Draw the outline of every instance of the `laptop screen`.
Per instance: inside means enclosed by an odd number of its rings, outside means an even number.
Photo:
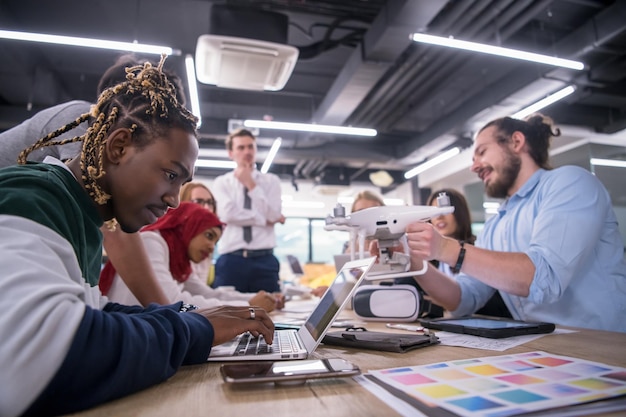
[[[298,259],[298,258],[292,255],[288,255],[286,256],[293,274],[298,275],[304,275],[304,271],[301,264]]]
[[[341,269],[345,263],[350,261],[351,259],[351,255],[349,254],[337,254],[339,255],[334,255],[334,259],[335,269],[338,273]],[[356,255],[354,259],[358,258]]]
[[[374,258],[362,259],[346,263],[337,276],[329,288],[322,297],[319,303],[308,319],[304,324],[304,328],[308,331],[316,342],[323,337],[326,330],[330,327],[331,321],[335,318],[339,311],[346,303],[352,292],[359,283],[361,279],[373,264]]]

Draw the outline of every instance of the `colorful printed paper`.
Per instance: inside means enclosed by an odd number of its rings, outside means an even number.
[[[626,395],[626,369],[570,357],[554,355],[538,351],[526,353],[461,360],[424,365],[370,371],[368,375],[418,401],[432,410],[442,408],[456,415],[465,416],[498,417],[571,405]]]

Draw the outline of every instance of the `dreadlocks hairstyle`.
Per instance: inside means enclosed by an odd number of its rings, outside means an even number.
[[[168,79],[162,68],[167,55],[163,55],[157,67],[148,62],[126,68],[126,81],[120,83],[104,90],[90,112],[82,115],[75,121],[51,133],[38,141],[19,155],[18,163],[25,164],[27,156],[33,151],[44,147],[82,141],[81,164],[82,179],[90,196],[97,204],[104,205],[110,199],[110,195],[103,191],[96,181],[105,174],[103,163],[103,155],[108,132],[118,128],[128,128],[132,135],[134,145],[141,148],[146,146],[158,136],[163,136],[170,128],[179,128],[196,135],[197,118],[178,101],[176,87]],[[80,124],[91,119],[93,122],[84,135],[58,141],[51,140],[62,134],[73,129]]]
[[[539,113],[535,113],[522,120],[507,117],[496,119],[486,124],[480,131],[482,131],[491,126],[495,126],[498,132],[496,138],[499,144],[509,143],[514,132],[518,131],[522,133],[526,138],[529,153],[535,162],[539,167],[547,170],[552,169],[548,161],[549,157],[550,139],[561,135],[560,129],[554,127],[552,119]]]

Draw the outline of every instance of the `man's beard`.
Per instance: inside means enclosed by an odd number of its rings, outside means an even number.
[[[489,197],[496,198],[504,198],[508,197],[508,192],[513,185],[519,174],[522,159],[507,148],[504,148],[505,157],[497,179],[489,183],[486,187],[486,192]]]

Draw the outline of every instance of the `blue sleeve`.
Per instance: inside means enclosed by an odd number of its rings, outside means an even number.
[[[129,314],[134,313],[138,313],[146,311],[160,306],[159,304],[151,303],[147,308],[137,305],[130,306],[112,302],[109,302],[104,306],[103,311],[108,312],[120,312]],[[173,308],[177,312],[183,302],[177,302],[177,303],[164,307]]]
[[[24,415],[58,415],[85,409],[136,392],[163,381],[172,376],[181,365],[204,363],[210,352],[214,335],[212,326],[206,318],[198,314],[177,312],[181,302],[170,306],[160,306],[153,304],[144,310],[131,314],[121,312],[96,310],[88,307],[65,359],[52,381]],[[120,305],[110,304],[106,306],[107,310],[114,310]]]
[[[581,168],[575,167],[562,167],[558,175],[552,175],[537,194],[536,216],[533,220],[532,231],[528,248],[526,253],[536,267],[528,298],[537,304],[557,302],[575,277],[587,275],[589,265],[593,265],[594,252],[599,249],[599,243],[607,213],[611,210],[607,193],[596,177]]]

